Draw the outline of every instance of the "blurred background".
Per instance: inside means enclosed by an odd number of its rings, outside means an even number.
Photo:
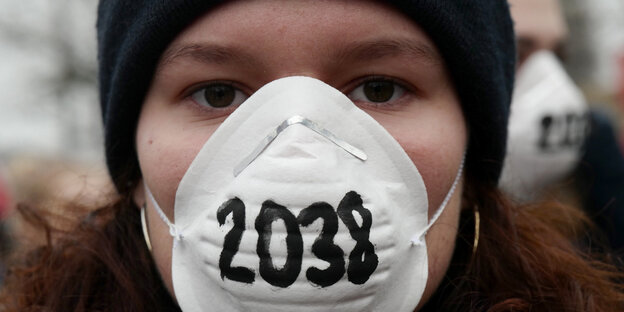
[[[621,129],[624,106],[624,0],[598,0],[594,1],[578,0],[561,0],[560,2],[564,10],[570,33],[566,43],[564,64],[569,73],[585,94],[590,105],[599,105],[613,114],[613,118]]]
[[[97,0],[0,0],[0,285],[2,280],[2,262],[13,241],[7,233],[16,233],[15,229],[20,228],[15,213],[15,206],[18,202],[49,207],[51,202],[65,200],[89,202],[111,190],[104,165],[100,111],[98,104],[95,24]]]
[[[101,124],[97,86],[95,19],[97,0],[0,0],[0,219],[10,215],[16,202],[38,203],[52,198],[89,200],[110,191],[103,154]],[[564,64],[574,80],[582,89],[591,105],[607,112],[619,133],[623,134],[624,108],[624,0],[561,0],[570,29],[570,35],[565,50]],[[0,242],[0,253],[7,243]]]
[[[60,185],[76,183],[70,180],[79,180],[106,174],[103,164],[101,121],[98,103],[95,24],[97,0],[0,0],[0,97],[0,174],[8,188],[13,202],[27,199],[34,196],[44,196],[46,192],[59,192],[66,189]]]

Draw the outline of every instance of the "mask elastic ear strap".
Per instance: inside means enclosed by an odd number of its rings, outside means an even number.
[[[169,233],[174,239],[174,243],[173,247],[175,248],[178,242],[183,239],[183,235],[181,229],[175,226],[175,224],[171,223],[158,204],[146,183],[144,182],[145,191],[153,206],[160,217],[166,224],[169,228]]]
[[[412,245],[420,245],[424,244],[426,235],[429,230],[435,223],[442,213],[450,200],[456,189],[461,177],[462,176],[465,162],[466,153],[464,153],[458,172],[450,189],[443,201],[431,219],[426,227],[418,234],[413,236],[411,240]]]

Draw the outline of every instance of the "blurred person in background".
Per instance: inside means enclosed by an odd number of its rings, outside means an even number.
[[[9,189],[4,177],[0,171],[0,284],[1,286],[4,279],[5,271],[5,262],[8,255],[11,247],[11,243],[9,235],[8,224],[6,220],[8,217],[12,201],[9,195]]]
[[[609,117],[603,113],[591,109],[581,91],[567,74],[562,64],[565,54],[565,44],[568,39],[568,28],[558,0],[509,0],[517,38],[518,66],[510,116],[508,150],[500,185],[504,190],[519,202],[555,199],[581,207],[596,224],[599,231],[606,234],[610,247],[617,253],[624,253],[624,160]]]
[[[74,228],[58,227],[34,217],[49,239],[10,269],[0,303],[8,311],[415,311],[603,311],[624,309],[624,292],[614,281],[622,276],[609,264],[585,258],[569,239],[563,216],[576,220],[575,212],[558,205],[518,209],[497,188],[502,165],[515,65],[515,39],[507,2],[490,0],[372,1],[176,1],[100,1],[98,26],[101,104],[105,124],[107,163],[117,194],[106,204],[82,214]]]

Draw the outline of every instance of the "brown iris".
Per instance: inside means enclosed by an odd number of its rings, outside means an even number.
[[[218,108],[222,108],[231,105],[235,98],[235,94],[236,90],[231,86],[224,84],[218,84],[214,85],[208,86],[204,89],[203,95],[206,101],[210,106]]]
[[[393,82],[387,81],[370,81],[363,84],[365,85],[363,87],[364,94],[369,101],[379,103],[386,102],[390,100],[394,94],[395,90]]]

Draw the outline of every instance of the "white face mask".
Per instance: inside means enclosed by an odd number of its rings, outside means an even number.
[[[517,199],[523,201],[533,200],[547,186],[563,178],[574,169],[581,155],[581,149],[587,133],[587,114],[588,108],[581,92],[569,77],[555,55],[547,51],[540,51],[529,58],[520,69],[517,75],[510,115],[507,153],[500,181],[501,188]]]
[[[290,77],[274,81],[261,88],[226,119],[205,144],[188,169],[177,190],[175,202],[175,225],[169,222],[156,203],[148,188],[147,193],[175,238],[172,253],[172,278],[176,297],[183,311],[412,311],[420,301],[428,276],[428,265],[425,235],[447,204],[461,175],[463,163],[444,202],[429,222],[427,192],[418,170],[398,143],[386,130],[339,91],[318,80],[304,77]]]

